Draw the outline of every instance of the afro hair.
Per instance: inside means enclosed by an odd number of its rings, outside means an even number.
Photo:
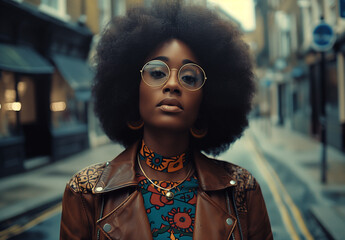
[[[128,128],[127,122],[134,121],[140,119],[139,110],[139,98],[140,70],[151,52],[160,44],[172,38],[179,39],[190,47],[205,71],[208,79],[203,87],[203,97],[197,122],[198,126],[208,129],[207,135],[202,139],[191,138],[193,147],[212,155],[217,155],[226,150],[230,144],[240,137],[248,124],[247,115],[251,109],[251,101],[255,90],[251,59],[248,46],[242,39],[242,34],[232,22],[219,16],[213,11],[201,6],[184,5],[181,1],[175,0],[160,1],[155,2],[150,8],[138,7],[128,10],[126,16],[114,18],[108,25],[103,33],[97,49],[96,62],[96,75],[93,90],[95,101],[95,111],[105,132],[110,139],[120,143],[126,147],[142,138],[143,130],[134,131]]]

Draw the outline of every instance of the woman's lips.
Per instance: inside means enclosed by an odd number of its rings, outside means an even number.
[[[177,106],[166,105],[162,105],[158,107],[163,111],[166,112],[176,113],[184,111],[179,107]]]
[[[157,106],[161,110],[165,112],[175,113],[182,112],[183,110],[183,108],[180,102],[177,100],[173,98],[165,98],[167,99],[163,99]]]

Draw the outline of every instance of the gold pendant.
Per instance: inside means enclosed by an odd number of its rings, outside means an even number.
[[[165,196],[167,196],[165,197],[169,200],[172,200],[174,198],[174,194],[172,192],[168,191]]]

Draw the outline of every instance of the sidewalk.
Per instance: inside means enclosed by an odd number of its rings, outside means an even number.
[[[252,136],[262,152],[279,174],[283,183],[291,182],[304,185],[307,190],[305,193],[299,193],[303,202],[310,205],[308,210],[331,238],[335,239],[344,239],[345,231],[345,154],[330,146],[327,147],[327,184],[321,184],[321,143],[295,131],[282,127],[272,125],[265,119],[253,119],[250,123],[249,132]],[[295,184],[291,184],[289,191],[297,191],[292,186]]]
[[[24,173],[0,179],[0,226],[7,220],[25,213],[31,210],[62,199],[62,197],[66,184],[75,173],[85,167],[96,163],[109,161],[113,159],[117,154],[121,152],[123,148],[118,145],[110,143],[102,146],[87,150],[43,167]]]

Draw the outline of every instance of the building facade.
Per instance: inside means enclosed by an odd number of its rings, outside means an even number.
[[[345,113],[344,60],[344,45],[345,19],[340,16],[340,1],[320,0],[292,0],[288,1],[278,0],[258,0],[256,5],[257,23],[257,35],[262,34],[259,38],[259,47],[257,53],[257,70],[259,81],[260,110],[262,114],[268,116],[272,122],[286,126],[316,139],[321,139],[321,122],[326,123],[327,143],[342,151],[345,151]],[[336,36],[336,40],[334,46],[324,53],[325,59],[325,79],[321,78],[322,74],[322,54],[313,47],[313,28],[321,22],[325,22],[332,26]],[[321,107],[325,105],[326,117],[324,120]],[[325,93],[325,99],[322,101],[322,93]]]
[[[93,73],[87,63],[91,42],[95,31],[98,31],[98,13],[97,2],[80,0],[72,1],[62,1],[32,0],[22,1],[2,0],[0,4],[0,127],[0,176],[20,172],[32,167],[51,162],[81,151],[89,147],[88,120],[88,112],[91,94],[90,89]]]

